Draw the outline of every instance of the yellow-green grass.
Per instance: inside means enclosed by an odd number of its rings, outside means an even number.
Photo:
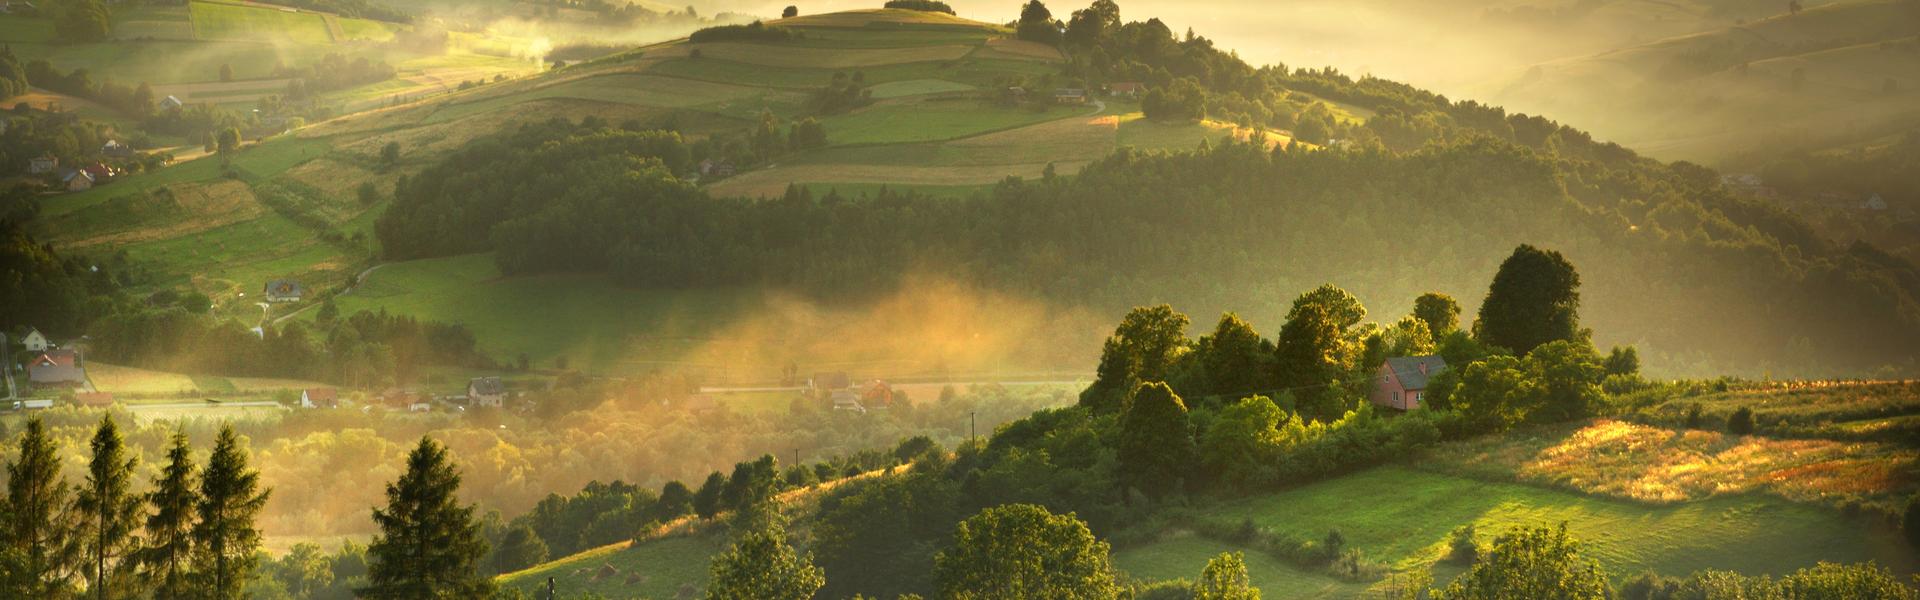
[[[398,25],[367,19],[343,17],[332,17],[339,27],[344,37],[343,41],[354,41],[358,40],[373,41],[384,41],[391,40],[395,35]]]
[[[1114,565],[1133,578],[1146,581],[1161,581],[1177,579],[1197,580],[1207,561],[1225,552],[1242,552],[1247,565],[1250,582],[1262,591],[1263,597],[1307,600],[1358,597],[1368,589],[1369,584],[1350,582],[1297,567],[1256,550],[1251,550],[1184,532],[1175,532],[1151,543],[1117,549],[1112,556]]]
[[[222,158],[215,156],[187,161],[156,170],[123,177],[108,185],[99,186],[83,192],[62,195],[43,202],[42,216],[53,217],[93,206],[112,198],[171,184],[206,180],[224,176]],[[246,179],[255,181],[276,175],[306,161],[326,154],[330,145],[324,140],[280,136],[247,146],[236,153],[231,160],[232,170]],[[127,226],[137,226],[141,224],[129,222]]]
[[[1837,504],[1849,501],[1876,503],[1894,513],[1920,484],[1920,451],[1884,443],[1738,436],[1703,430],[1673,430],[1601,418],[1592,422],[1536,428],[1446,444],[1432,452],[1423,467],[1447,472],[1521,481],[1648,503],[1675,503],[1720,496],[1760,492],[1802,502]]]
[[[1675,576],[1706,569],[1725,569],[1751,574],[1782,574],[1823,561],[1854,562],[1875,561],[1905,576],[1920,568],[1920,557],[1892,531],[1863,519],[1849,519],[1837,511],[1760,495],[1725,496],[1670,505],[1650,505],[1533,486],[1448,475],[1400,467],[1383,467],[1260,497],[1229,503],[1210,510],[1211,516],[1231,523],[1250,518],[1257,526],[1302,539],[1320,539],[1336,528],[1367,558],[1405,569],[1429,564],[1445,553],[1445,541],[1452,528],[1471,523],[1484,535],[1493,536],[1517,526],[1557,526],[1564,521],[1572,535],[1585,543],[1585,552],[1618,581],[1648,571]]]
[[[1001,107],[973,99],[886,102],[844,114],[826,118],[822,123],[832,145],[890,144],[946,140],[998,131],[1088,113],[1087,107],[1051,107],[1043,111]]]
[[[123,4],[115,8],[112,17],[112,33],[115,38],[124,40],[141,38],[187,40],[195,39],[186,6],[127,6]]]
[[[679,361],[685,353],[702,344],[720,324],[758,305],[758,293],[740,290],[662,291],[624,288],[596,275],[561,275],[503,278],[490,255],[480,254],[385,264],[373,272],[351,293],[334,299],[343,315],[363,310],[379,310],[465,325],[476,334],[483,351],[499,360],[509,361],[524,353],[536,364],[552,364],[552,359],[566,355],[577,368],[605,371],[643,372]]]
[[[812,27],[798,27],[804,37],[784,43],[793,45],[826,48],[896,48],[981,43],[998,33],[983,29],[926,30],[869,28]]]
[[[248,79],[270,77],[276,65],[298,65],[312,63],[329,52],[340,51],[332,46],[291,43],[270,45],[250,42],[163,40],[120,41],[86,44],[11,43],[11,38],[7,38],[14,53],[24,61],[43,59],[61,70],[87,68],[95,81],[106,80],[127,83],[147,82],[153,85],[217,81],[220,66],[229,65],[237,78]]]
[[[272,42],[289,41],[298,43],[321,44],[335,42],[322,16],[316,13],[256,5],[229,4],[221,2],[194,1],[189,4],[190,17],[196,37],[211,40],[238,40]]]
[[[711,42],[691,45],[706,59],[717,59],[776,68],[841,69],[868,68],[899,64],[957,60],[972,52],[976,47],[965,44],[951,44],[935,46],[917,46],[901,48],[823,48],[789,45],[728,42]]]
[[[649,73],[726,83],[806,90],[819,88],[829,82],[836,72],[860,72],[868,85],[920,79],[940,79],[978,86],[991,86],[995,79],[1009,75],[1042,75],[1056,71],[1057,67],[1031,61],[996,59],[965,59],[954,61],[895,64],[852,69],[812,68],[781,68],[710,58],[678,58],[665,60],[648,68]]]
[[[309,381],[285,379],[207,376],[191,375],[116,365],[90,361],[87,366],[88,378],[99,391],[132,396],[163,396],[197,392],[266,392],[323,387],[327,385]]]
[[[917,79],[882,83],[869,87],[872,98],[887,99],[911,96],[963,92],[974,90],[976,86],[937,79]]]
[[[844,197],[869,196],[877,195],[881,190],[890,190],[896,192],[908,192],[942,198],[963,198],[992,188],[989,184],[971,185],[934,185],[834,182],[812,182],[802,184],[817,196],[823,196],[829,193],[837,193]]]
[[[495,580],[501,587],[518,589],[530,595],[544,591],[548,577],[553,579],[562,597],[574,597],[589,593],[595,593],[607,598],[675,598],[684,584],[703,589],[707,582],[710,557],[724,549],[724,537],[717,535],[694,535],[663,538],[632,545],[615,545],[577,554],[525,570],[500,576]],[[602,568],[611,565],[610,575],[602,576]],[[637,581],[629,582],[629,577],[639,577]]]
[[[776,24],[797,27],[817,27],[924,30],[931,31],[982,31],[1003,32],[1005,28],[991,24],[962,18],[951,14],[900,9],[866,9],[807,15],[778,20]]]
[[[54,41],[54,31],[52,19],[41,17],[30,17],[9,16],[0,20],[0,39],[13,43],[47,43]]]
[[[699,108],[703,111],[742,118],[756,115],[763,110],[772,109],[780,113],[793,113],[805,98],[799,94],[774,90],[685,79],[634,74],[610,74],[574,80],[529,91],[495,96],[477,100],[443,105],[428,118],[427,122],[444,122],[533,100],[549,98],[569,98],[667,108]]]

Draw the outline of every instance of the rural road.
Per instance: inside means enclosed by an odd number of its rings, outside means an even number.
[[[269,401],[222,402],[215,403],[203,401],[199,402],[184,402],[160,404],[128,404],[122,406],[127,410],[134,412],[145,410],[169,410],[207,408],[239,408],[280,407],[280,403]]]

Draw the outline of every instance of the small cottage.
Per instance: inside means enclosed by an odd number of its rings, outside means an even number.
[[[159,101],[158,106],[162,111],[180,108],[185,104],[179,99],[171,94]]]
[[[299,282],[289,279],[276,279],[266,283],[263,290],[267,302],[297,302],[301,300],[305,290]]]
[[[498,377],[480,377],[471,379],[467,391],[467,395],[470,405],[475,406],[502,407],[507,393],[502,380]]]
[[[1424,393],[1432,377],[1444,371],[1448,366],[1440,356],[1390,357],[1376,370],[1374,390],[1369,398],[1374,405],[1402,410],[1411,410],[1420,408],[1424,399]]]
[[[338,408],[338,397],[337,390],[332,388],[312,388],[302,390],[300,404],[301,408]]]
[[[89,190],[95,184],[95,176],[84,170],[76,169],[66,172],[62,177],[62,186],[66,191],[73,192],[77,192]]]
[[[1054,98],[1056,104],[1072,105],[1085,104],[1087,101],[1087,94],[1085,89],[1073,88],[1064,88],[1056,91]]]
[[[116,140],[109,139],[101,148],[101,154],[108,157],[124,159],[133,157],[135,153],[133,148]]]
[[[49,349],[50,345],[48,339],[39,331],[35,328],[30,327],[21,339],[24,349],[33,352],[43,352]]]
[[[1117,82],[1109,85],[1109,89],[1112,96],[1131,98],[1137,98],[1144,90],[1144,86],[1139,82],[1130,82]]]

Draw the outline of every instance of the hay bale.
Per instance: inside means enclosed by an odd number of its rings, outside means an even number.
[[[616,576],[620,573],[620,570],[610,564],[603,564],[594,575],[592,579],[598,581]]]

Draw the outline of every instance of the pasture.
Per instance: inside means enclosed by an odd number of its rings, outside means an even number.
[[[1471,523],[1488,539],[1517,526],[1556,526],[1564,522],[1573,536],[1585,542],[1585,553],[1619,580],[1648,571],[1675,576],[1706,569],[1726,569],[1752,574],[1782,574],[1823,561],[1858,562],[1873,560],[1905,575],[1920,569],[1920,557],[1893,532],[1865,520],[1851,519],[1835,511],[1763,495],[1729,495],[1666,505],[1653,505],[1552,489],[1390,466],[1210,508],[1208,514],[1229,523],[1249,519],[1261,528],[1292,537],[1319,540],[1335,528],[1366,558],[1404,569],[1433,563],[1445,552],[1445,541],[1452,528]]]
[[[323,44],[335,42],[323,16],[317,13],[266,6],[196,0],[188,4],[194,34],[201,39]]]
[[[992,106],[975,99],[944,99],[919,101],[903,100],[882,103],[846,114],[829,117],[822,121],[831,145],[895,144],[946,140],[1014,128],[1089,112],[1087,107],[1050,107],[1043,111]]]
[[[1356,597],[1367,590],[1369,584],[1344,581],[1324,574],[1302,569],[1256,550],[1251,550],[1185,532],[1173,532],[1151,543],[1115,549],[1112,555],[1113,564],[1126,574],[1136,579],[1151,581],[1179,579],[1196,580],[1207,561],[1224,552],[1242,552],[1247,565],[1250,582],[1262,591],[1263,597],[1312,600]]]

